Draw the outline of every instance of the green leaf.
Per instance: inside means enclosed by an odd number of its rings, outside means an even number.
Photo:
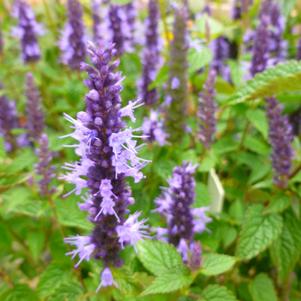
[[[168,271],[170,272],[164,273],[155,278],[151,285],[147,287],[145,291],[143,291],[142,295],[145,295],[161,293],[169,293],[187,287],[191,284],[193,280],[190,274],[189,273],[183,274],[179,274],[178,270],[173,271],[173,270]]]
[[[9,290],[1,296],[2,299],[0,300],[7,301],[21,301],[19,300],[26,301],[38,301],[38,298],[35,292],[32,290],[26,285],[20,284],[18,284],[13,288]]]
[[[245,86],[242,88],[234,95],[230,98],[228,104],[235,104],[259,98],[267,97],[294,90],[301,90],[301,63],[297,61],[292,60],[287,62],[278,64],[274,67],[269,68],[263,72],[257,74],[254,78],[247,82]]]
[[[252,109],[248,111],[247,112],[247,117],[250,123],[262,134],[265,139],[267,139],[268,135],[268,124],[265,112],[261,110],[257,109]]]
[[[202,267],[200,271],[203,274],[209,276],[218,275],[228,271],[229,270],[233,267],[236,261],[236,258],[231,256],[220,254],[204,254],[203,256],[203,260]]]
[[[139,242],[137,246],[138,256],[139,259],[145,267],[148,270],[152,273],[157,276],[167,273],[171,270],[176,270],[180,272],[187,270],[183,263],[180,255],[174,246],[160,241],[144,240]]]
[[[270,246],[279,236],[281,232],[283,224],[281,216],[277,214],[263,214],[263,205],[254,205],[249,207],[246,214],[239,237],[236,253],[239,258],[246,260],[250,259],[256,256]]]
[[[204,47],[200,50],[195,49],[197,48],[190,48],[188,53],[189,73],[190,74],[191,74],[202,68],[210,63],[212,59],[212,53],[209,48],[205,47]]]
[[[300,257],[301,253],[301,221],[296,217],[294,213],[290,210],[284,214],[284,225],[281,233],[279,237],[273,244],[271,248],[271,252],[272,258],[278,270],[278,276],[280,281],[285,280],[289,274],[294,268]]]
[[[204,301],[237,301],[236,297],[235,296],[232,291],[228,290],[226,287],[218,285],[208,285],[210,286],[206,287],[202,294],[201,300]]]
[[[61,300],[68,301],[74,301],[79,300],[78,298],[83,292],[82,287],[81,289],[80,283],[74,281],[70,281],[66,283],[64,283],[58,287],[50,297],[50,298],[46,300],[51,301],[63,301]]]
[[[250,287],[249,285],[251,295],[253,299],[253,301],[277,301],[277,297],[275,289],[272,281],[267,275],[262,273],[262,274],[257,275],[254,280],[250,283]]]
[[[283,194],[281,195],[277,195],[272,198],[269,205],[264,209],[264,213],[279,213],[283,211],[288,208],[291,202],[291,198],[288,196]]]
[[[41,275],[38,285],[37,290],[41,298],[45,298],[52,295],[56,291],[54,290],[58,289],[62,284],[70,282],[71,276],[70,272],[63,270],[59,265],[55,264],[50,264],[47,268]]]
[[[207,15],[203,15],[202,17],[196,20],[194,30],[199,34],[201,38],[206,38],[207,32],[207,28],[209,28],[210,36],[210,38],[214,39],[215,38],[223,32],[224,28],[223,24],[218,21],[215,19]]]

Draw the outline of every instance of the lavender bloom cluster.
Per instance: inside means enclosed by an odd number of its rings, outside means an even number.
[[[160,65],[160,49],[159,51],[160,44],[158,28],[159,20],[159,8],[156,0],[149,0],[148,5],[148,16],[145,22],[145,39],[142,57],[143,69],[142,73],[142,77],[139,83],[139,93],[140,97],[146,105],[152,105],[157,102],[158,98],[158,91],[154,88],[149,90],[149,86],[155,78],[157,74],[158,69]]]
[[[134,49],[136,43],[135,39],[136,23],[136,9],[133,1],[130,2],[124,5],[123,10],[124,8],[124,13],[125,23],[127,27],[127,34],[126,38],[127,48],[130,52],[131,51]]]
[[[59,40],[59,45],[61,52],[61,60],[63,64],[67,65],[71,68],[76,70],[80,70],[80,65],[85,59],[86,54],[85,37],[85,32],[83,23],[82,18],[83,13],[81,4],[76,0],[68,0],[67,5],[68,16],[68,20],[62,32],[60,42]]]
[[[156,142],[161,146],[166,145],[168,136],[164,128],[164,123],[162,119],[160,117],[160,113],[157,111],[152,110],[150,111],[150,115],[149,117],[145,117],[142,126],[143,133],[145,137],[144,139],[149,142]]]
[[[22,0],[17,0],[14,5],[13,10],[13,16],[18,19],[18,26],[13,29],[13,35],[19,38],[20,40],[22,52],[22,58],[25,63],[34,62],[39,60],[41,55],[40,52],[40,48],[38,44],[37,37],[39,35],[43,35],[44,31],[41,25],[36,22],[34,13],[30,6],[26,2]]]
[[[73,192],[78,195],[82,193],[83,189],[88,189],[88,193],[84,197],[84,202],[78,205],[80,209],[88,212],[90,221],[94,226],[93,232],[88,236],[77,236],[66,238],[65,242],[75,246],[75,250],[69,253],[73,257],[80,256],[76,267],[84,260],[88,260],[92,257],[102,260],[105,267],[102,273],[99,287],[114,285],[111,268],[122,266],[122,261],[118,254],[125,245],[135,245],[137,241],[147,236],[145,220],[138,221],[140,213],[135,213],[126,217],[128,206],[134,202],[130,188],[125,181],[126,177],[133,177],[135,182],[139,182],[143,177],[141,169],[149,162],[138,157],[137,153],[140,147],[135,139],[141,137],[135,133],[139,129],[126,128],[122,118],[128,116],[134,121],[133,110],[141,104],[137,102],[130,102],[126,107],[121,108],[120,92],[122,88],[121,83],[121,74],[115,71],[118,65],[118,61],[112,61],[117,52],[112,46],[107,49],[97,49],[92,45],[88,45],[88,51],[93,65],[82,64],[82,69],[89,73],[85,83],[90,90],[86,95],[86,112],[78,112],[76,120],[66,114],[66,119],[72,123],[73,133],[67,135],[77,140],[78,144],[74,145],[76,153],[81,158],[78,162],[66,164],[65,168],[68,172],[62,178],[76,186],[68,195]]]
[[[40,95],[38,90],[34,82],[33,74],[28,73],[26,77],[26,89],[27,105],[26,109],[27,115],[27,122],[26,126],[28,133],[29,140],[32,142],[38,140],[42,133],[44,128],[44,115],[41,109],[41,104]]]
[[[39,160],[35,168],[37,174],[40,178],[39,182],[38,180],[40,194],[43,196],[48,196],[54,193],[55,192],[55,188],[54,187],[50,187],[50,183],[55,176],[54,170],[55,171],[54,167],[51,163],[53,158],[52,152],[49,149],[48,143],[48,139],[47,135],[43,133],[39,138],[38,143],[39,141],[39,147],[37,151],[38,160]]]
[[[96,45],[97,45],[102,42],[103,38],[102,37],[103,32],[102,31],[102,19],[100,15],[101,4],[101,0],[91,0],[91,8],[93,24],[92,28],[93,32],[93,39]]]
[[[11,152],[15,150],[17,148],[18,144],[15,136],[13,135],[12,130],[19,127],[19,123],[16,110],[16,106],[15,102],[11,101],[8,100],[6,96],[0,96],[0,128],[1,134],[4,138],[5,148],[7,152]]]
[[[273,167],[275,172],[274,179],[275,184],[280,187],[285,188],[287,184],[289,178],[292,162],[293,154],[293,150],[291,144],[293,138],[291,125],[289,123],[287,116],[282,116],[282,107],[279,103],[275,98],[267,98],[267,114],[269,122],[269,137],[272,147],[272,154],[271,158]]]
[[[120,5],[111,4],[109,8],[108,17],[109,15],[109,27],[111,31],[111,40],[114,45],[115,45],[117,52],[118,55],[121,55],[125,52],[126,48],[126,37],[127,35],[125,31],[126,30],[126,26],[124,26],[124,21],[123,23],[124,18],[123,9]]]
[[[196,166],[185,162],[181,165],[174,168],[172,176],[168,181],[169,187],[163,189],[162,195],[156,199],[156,211],[162,215],[167,220],[167,229],[163,228],[158,229],[158,237],[164,240],[167,235],[167,240],[178,248],[185,262],[189,263],[190,255],[196,251],[200,252],[194,241],[194,235],[197,233],[203,233],[206,229],[206,224],[210,222],[210,218],[206,216],[207,207],[195,208],[191,208],[195,200],[195,181],[193,176],[195,172]]]
[[[203,91],[200,96],[198,111],[198,117],[200,126],[199,137],[204,146],[208,149],[211,145],[213,141],[216,129],[216,120],[215,116],[216,110],[216,104],[214,99],[215,95],[215,88],[214,88],[216,77],[216,73],[214,69],[211,69],[208,74],[208,77],[203,89]]]
[[[230,70],[228,66],[226,64],[226,60],[229,59],[230,55],[230,48],[229,43],[224,37],[220,37],[214,40],[213,40],[210,46],[213,54],[213,59],[211,65],[214,70],[227,81],[231,81],[230,74]]]
[[[183,137],[183,133],[185,129],[187,112],[188,90],[188,77],[187,72],[188,68],[187,55],[188,47],[187,24],[186,25],[187,17],[187,12],[185,7],[175,8],[175,17],[173,27],[173,40],[171,44],[169,67],[169,77],[167,91],[167,95],[165,101],[166,107],[166,124],[168,131],[170,142],[179,142]]]

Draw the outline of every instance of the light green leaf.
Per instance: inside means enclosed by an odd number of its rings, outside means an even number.
[[[208,191],[211,198],[211,202],[210,209],[211,211],[219,213],[221,212],[223,207],[224,195],[225,193],[221,182],[219,178],[214,169],[211,169],[209,174],[208,181]]]
[[[274,67],[269,68],[263,72],[257,74],[254,78],[247,82],[245,86],[242,88],[234,95],[230,98],[228,104],[235,104],[259,98],[267,97],[294,90],[301,90],[301,63],[297,61],[292,60],[287,62],[278,64]]]
[[[265,112],[261,110],[257,109],[252,109],[247,111],[247,117],[250,123],[262,134],[265,139],[267,139],[268,135],[268,124]]]
[[[200,271],[200,273],[201,273],[208,276],[218,275],[228,271],[229,270],[233,267],[236,261],[236,258],[234,257],[222,254],[204,254],[203,256],[203,260],[202,267]]]
[[[205,288],[206,289],[202,292],[202,296],[200,300],[205,301],[237,301],[236,297],[235,296],[232,291],[228,290],[226,287],[218,285],[209,285],[209,286]]]
[[[26,285],[20,284],[18,284],[9,290],[1,296],[2,299],[0,300],[7,301],[21,301],[19,300],[26,301],[38,301],[38,297],[35,292]]]
[[[194,30],[199,34],[201,38],[206,38],[207,32],[207,28],[209,28],[210,36],[211,39],[213,39],[217,37],[223,32],[224,28],[223,24],[218,21],[215,19],[207,15],[203,15],[202,17],[196,20]]]
[[[198,50],[194,48],[190,48],[188,53],[189,73],[190,74],[191,74],[202,68],[210,63],[212,59],[212,53],[209,48],[205,47],[204,47],[200,50]]]
[[[272,258],[278,270],[278,276],[281,281],[285,280],[289,273],[293,270],[295,265],[298,261],[300,257],[301,253],[301,221],[295,215],[292,211],[287,211],[284,216],[284,225],[281,233],[279,237],[273,244],[271,248],[271,252]]]
[[[152,273],[158,276],[167,273],[172,269],[180,274],[186,271],[188,269],[184,265],[181,257],[175,247],[169,244],[160,241],[144,240],[139,242],[137,246],[138,256],[139,259],[145,267],[148,270]]]
[[[269,205],[265,208],[263,212],[266,213],[279,213],[283,211],[287,208],[288,208],[291,202],[291,198],[287,195],[283,195],[285,194],[281,195],[277,195],[271,198]]]
[[[283,224],[281,216],[277,214],[263,214],[263,205],[254,205],[249,207],[247,211],[245,219],[243,221],[242,229],[239,235],[239,238],[236,253],[239,258],[246,260],[253,258],[266,249],[278,238],[281,232]]]
[[[161,293],[169,293],[181,289],[190,285],[193,279],[189,273],[178,274],[178,270],[172,271],[174,270],[170,270],[168,273],[164,273],[161,275],[155,278],[155,279],[150,286],[146,288],[146,290],[141,294],[144,295],[154,294]]]
[[[250,291],[253,301],[277,301],[277,297],[275,289],[272,281],[266,274],[260,273],[262,274],[257,275],[253,281],[251,282],[249,287]]]
[[[80,283],[74,281],[70,281],[66,283],[64,283],[58,287],[50,297],[48,300],[51,301],[63,301],[61,300],[68,301],[76,301],[83,292],[82,287],[81,289]]]

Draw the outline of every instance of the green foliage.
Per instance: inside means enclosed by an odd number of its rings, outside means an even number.
[[[202,268],[200,271],[203,275],[212,276],[221,274],[230,270],[234,265],[236,261],[234,257],[226,255],[220,254],[204,254],[203,259]]]
[[[260,274],[255,277],[255,278],[250,284],[250,292],[254,301],[278,301],[276,293],[272,280],[265,274]]]
[[[247,260],[253,258],[266,249],[278,238],[281,233],[283,225],[282,217],[279,215],[274,213],[268,214],[263,214],[263,205],[254,205],[250,206],[246,214],[245,220],[243,222],[242,229],[239,234],[239,238],[236,251],[237,256],[242,259]]]
[[[259,98],[270,97],[282,93],[296,90],[300,90],[301,86],[300,84],[301,76],[301,63],[293,60],[285,63],[281,63],[273,67],[269,68],[263,72],[259,73],[234,95],[230,98],[228,104],[236,104],[242,102]]]
[[[236,297],[235,296],[232,291],[228,290],[226,287],[218,285],[208,285],[210,286],[206,287],[202,293],[202,297],[201,297],[200,301],[237,301]]]

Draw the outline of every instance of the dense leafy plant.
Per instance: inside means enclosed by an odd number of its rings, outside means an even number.
[[[5,1],[0,2],[0,80],[1,84],[0,97],[0,300],[8,301],[21,300],[103,300],[256,301],[301,301],[301,210],[300,206],[301,190],[301,62],[299,1],[209,1],[207,6],[201,1],[135,1],[120,0],[104,1],[50,0],[40,1]],[[142,148],[136,139],[146,142]]]

